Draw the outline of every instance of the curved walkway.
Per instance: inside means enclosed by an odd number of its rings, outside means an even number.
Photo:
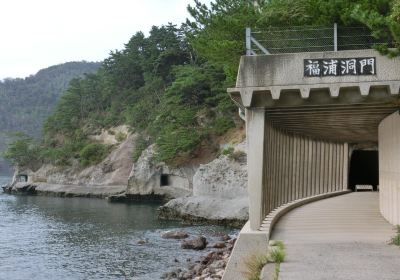
[[[280,280],[361,280],[400,280],[400,248],[388,244],[389,239],[395,234],[394,227],[387,222],[379,213],[379,194],[375,192],[356,192],[311,203],[295,209],[282,217],[274,227],[271,238],[277,240],[283,240],[286,246],[287,260],[281,264]]]

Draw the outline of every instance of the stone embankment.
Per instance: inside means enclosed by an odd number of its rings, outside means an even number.
[[[186,267],[178,268],[163,274],[162,279],[171,280],[217,280],[222,278],[226,266],[234,245],[236,238],[223,233],[221,233],[219,237],[219,241],[210,245],[204,236],[201,236],[182,241],[181,246],[184,249],[202,250],[208,248],[211,250],[198,259],[193,261],[189,259]],[[169,234],[173,236],[182,236],[182,232],[180,232],[176,235]],[[191,244],[202,245],[200,246],[187,246],[187,244]]]

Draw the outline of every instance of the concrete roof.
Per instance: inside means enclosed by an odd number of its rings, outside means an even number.
[[[267,117],[276,125],[290,132],[315,138],[333,141],[354,143],[367,142],[376,142],[379,122],[385,117],[399,109],[400,69],[400,58],[391,59],[381,55],[374,50],[357,50],[355,51],[323,52],[255,56],[243,56],[241,59],[236,87],[227,89],[232,98],[240,107],[266,110]],[[363,58],[366,57],[376,57],[376,74],[366,76],[304,77],[304,59],[340,58]]]

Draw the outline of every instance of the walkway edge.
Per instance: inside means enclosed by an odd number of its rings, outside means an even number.
[[[247,222],[240,232],[224,273],[222,280],[246,280],[243,274],[246,270],[245,262],[247,258],[254,254],[266,254],[269,240],[273,227],[280,218],[287,213],[296,208],[309,203],[324,199],[346,194],[350,193],[350,190],[344,190],[314,196],[296,200],[281,206],[270,213],[264,220],[259,230],[255,231],[251,230],[249,222]]]
[[[273,228],[276,223],[282,216],[296,208],[312,202],[337,196],[347,194],[353,192],[350,190],[345,190],[323,194],[317,195],[310,197],[299,199],[283,205],[275,209],[270,213],[267,216],[263,221],[259,230],[266,233],[269,240]]]

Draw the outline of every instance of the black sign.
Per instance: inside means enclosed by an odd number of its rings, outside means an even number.
[[[370,57],[368,58],[348,58],[340,59],[336,58],[328,59],[304,59],[304,77],[309,77],[340,76],[355,75],[376,75],[376,57]]]

